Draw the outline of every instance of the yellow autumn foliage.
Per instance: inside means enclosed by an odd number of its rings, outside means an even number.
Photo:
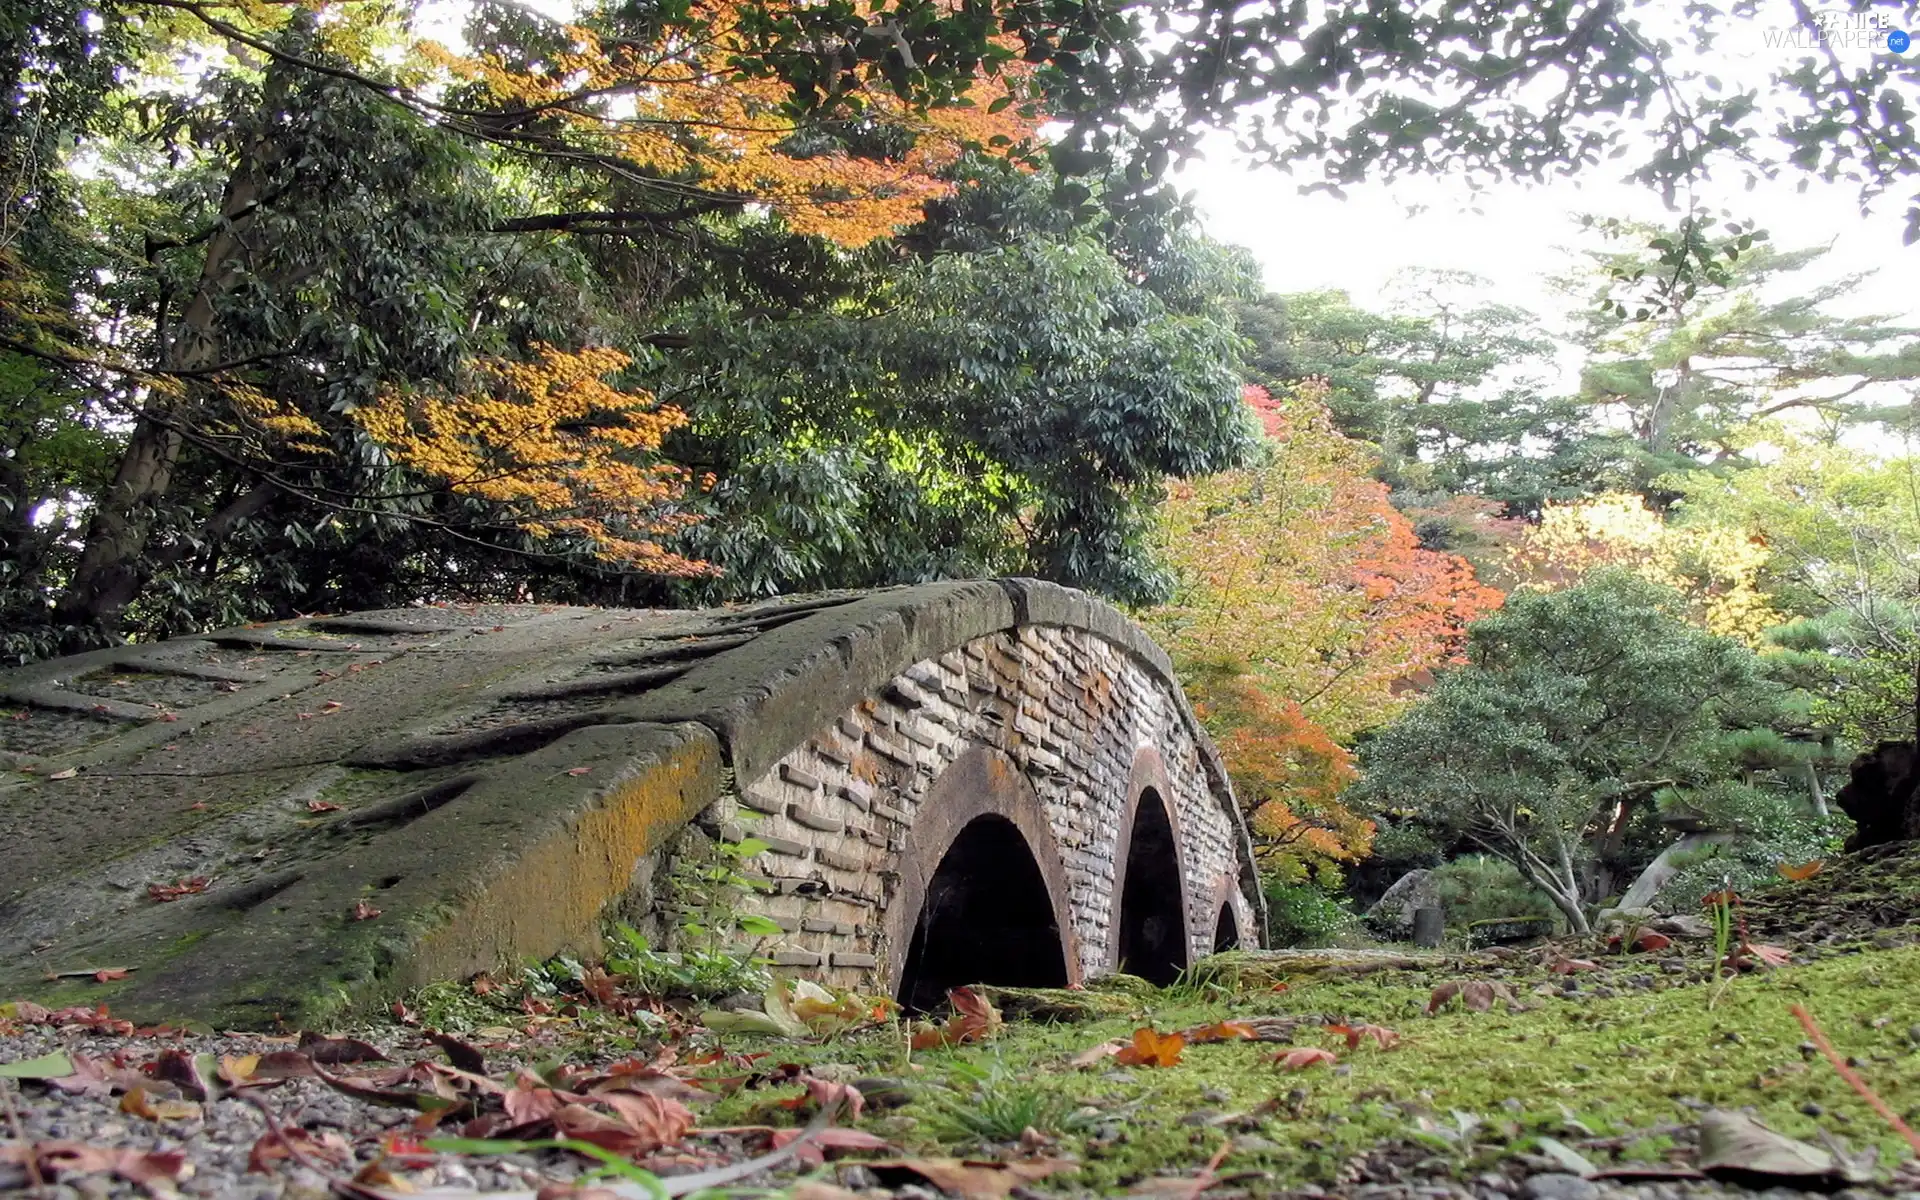
[[[1698,623],[1711,632],[1761,646],[1764,632],[1784,619],[1758,584],[1771,553],[1764,540],[1732,526],[1670,523],[1633,494],[1605,494],[1569,504],[1547,506],[1538,525],[1527,530],[1513,554],[1512,567],[1530,580],[1529,586],[1551,589],[1574,584],[1590,572],[1605,567],[1621,567],[1650,581],[1676,589],[1690,600]]]
[[[692,519],[671,509],[689,481],[683,468],[640,461],[687,419],[685,413],[644,391],[621,391],[603,378],[629,364],[630,357],[617,349],[594,348],[573,352],[542,345],[530,361],[484,358],[471,364],[472,386],[454,394],[418,388],[386,387],[374,402],[350,413],[355,423],[405,467],[445,483],[452,491],[501,504],[526,531],[540,538],[561,534],[588,540],[599,558],[653,574],[688,576],[714,573],[711,567],[665,550],[657,539]]]
[[[568,26],[572,48],[543,58],[536,70],[525,70],[490,55],[463,56],[428,42],[419,47],[423,56],[460,79],[482,83],[500,99],[548,114],[595,152],[688,184],[704,193],[730,195],[778,212],[790,229],[856,248],[920,220],[924,203],[953,193],[955,184],[937,175],[971,146],[1002,152],[1031,138],[1039,121],[1018,115],[1028,72],[1017,63],[996,79],[979,79],[965,96],[973,104],[915,112],[889,93],[869,87],[856,97],[861,121],[902,131],[912,139],[906,152],[890,158],[796,149],[797,122],[781,108],[791,93],[778,79],[745,79],[727,63],[746,48],[737,6],[721,0],[703,0],[692,5],[690,28],[700,33],[674,32],[649,45],[607,44],[589,27]],[[616,110],[593,104],[588,98],[612,96],[624,102]],[[1009,100],[997,113],[988,110],[1002,98]]]

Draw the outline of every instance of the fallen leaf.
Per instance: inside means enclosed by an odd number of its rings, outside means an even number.
[[[1070,1067],[1083,1068],[1118,1054],[1122,1049],[1129,1047],[1130,1043],[1127,1039],[1116,1038],[1096,1045],[1082,1052],[1069,1061]]]
[[[968,1043],[986,1039],[997,1033],[1003,1023],[1000,1013],[983,997],[966,987],[950,989],[948,996],[956,1014],[942,1026],[924,1028],[911,1036],[910,1045],[912,1049],[923,1049]]]
[[[367,900],[361,899],[356,902],[351,911],[350,919],[354,921],[363,921],[377,918],[382,915],[382,911]]]
[[[311,813],[322,813],[339,811],[341,806],[335,803],[323,800],[316,799],[310,801],[307,805],[307,811]]]
[[[79,773],[78,768],[68,768],[55,772],[47,776],[48,780],[64,780],[76,777]]]
[[[1363,1041],[1370,1039],[1383,1049],[1391,1049],[1399,1043],[1400,1036],[1397,1032],[1376,1024],[1362,1023],[1354,1025],[1338,1024],[1326,1026],[1327,1031],[1344,1036],[1350,1049],[1357,1049]]]
[[[576,777],[585,775],[591,772],[593,768],[589,766],[582,766],[573,768],[566,770],[565,774]]]
[[[880,1150],[892,1148],[892,1144],[885,1139],[864,1131],[838,1127],[830,1127],[819,1131],[796,1152],[795,1161],[810,1167],[821,1166],[825,1160],[824,1151],[829,1149],[850,1150]],[[780,1149],[806,1136],[807,1131],[800,1128],[784,1128],[773,1131],[771,1143],[773,1149]]]
[[[298,1043],[300,1050],[312,1063],[329,1066],[369,1062],[389,1062],[394,1061],[378,1048],[362,1040],[344,1037],[332,1038],[306,1032],[301,1035]]]
[[[248,1173],[274,1174],[274,1164],[282,1160],[304,1156],[339,1167],[350,1164],[354,1157],[351,1145],[339,1134],[328,1129],[315,1133],[298,1126],[281,1126],[278,1132],[269,1132],[257,1140],[248,1156]]]
[[[1131,1044],[1116,1052],[1115,1061],[1121,1065],[1171,1067],[1179,1063],[1186,1040],[1183,1035],[1177,1032],[1163,1035],[1149,1027],[1142,1027],[1133,1032]]]
[[[170,885],[154,884],[147,888],[149,898],[157,902],[171,902],[183,896],[204,893],[212,880],[203,876],[184,879]]]
[[[1842,1162],[1830,1152],[1776,1133],[1745,1113],[1714,1109],[1700,1117],[1698,1168],[1713,1178],[1760,1188],[1785,1186],[1802,1187],[1817,1179],[1827,1187],[1868,1181],[1873,1172],[1858,1170],[1854,1164]]]
[[[427,1029],[422,1035],[446,1052],[451,1063],[460,1070],[482,1075],[486,1073],[485,1056],[476,1048],[450,1035]]]
[[[872,1161],[863,1165],[885,1178],[891,1174],[904,1173],[917,1176],[943,1191],[954,1193],[968,1200],[999,1200],[1013,1189],[1064,1171],[1078,1170],[1077,1164],[1058,1159],[1037,1159],[997,1162],[941,1158]]]
[[[1549,969],[1555,973],[1565,975],[1600,969],[1598,964],[1590,960],[1580,959],[1563,958],[1551,963]]]
[[[1778,874],[1789,881],[1798,882],[1803,881],[1819,873],[1824,868],[1824,861],[1819,858],[1797,865],[1779,864],[1776,868]]]
[[[0,1078],[27,1079],[43,1081],[68,1077],[75,1074],[75,1063],[65,1052],[55,1051],[35,1058],[0,1064]]]
[[[1249,1040],[1258,1038],[1256,1030],[1246,1022],[1228,1019],[1207,1025],[1197,1026],[1181,1031],[1180,1035],[1189,1044],[1202,1044],[1233,1040]]]
[[[1592,1161],[1551,1136],[1540,1136],[1535,1139],[1536,1147],[1541,1154],[1552,1161],[1562,1171],[1585,1178],[1595,1175],[1597,1170]]]
[[[1282,1052],[1274,1057],[1273,1062],[1285,1070],[1300,1070],[1320,1064],[1330,1064],[1337,1061],[1337,1057],[1333,1052],[1317,1047],[1301,1047]]]
[[[1671,938],[1664,934],[1652,930],[1642,929],[1637,934],[1634,945],[1635,949],[1641,952],[1654,952],[1670,948],[1673,944]]]
[[[127,979],[131,968],[120,968],[104,968],[94,972],[92,977],[98,982],[110,982]]]
[[[122,1097],[120,1111],[154,1121],[177,1120],[198,1120],[203,1117],[202,1105],[192,1101],[173,1099],[152,1100],[143,1088],[133,1088]]]

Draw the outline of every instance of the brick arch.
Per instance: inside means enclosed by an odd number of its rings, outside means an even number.
[[[1196,952],[1194,899],[1189,893],[1189,870],[1184,833],[1175,789],[1162,754],[1153,746],[1139,746],[1135,751],[1126,789],[1126,801],[1115,830],[1111,858],[1114,867],[1108,965],[1119,970],[1124,949],[1123,923],[1125,916],[1124,900],[1132,871],[1151,864],[1135,864],[1133,837],[1143,806],[1155,803],[1164,815],[1171,835],[1174,876],[1173,895],[1163,898],[1177,908],[1181,966],[1189,965],[1206,951]]]
[[[881,923],[883,944],[891,949],[883,968],[890,993],[900,990],[907,952],[930,882],[956,839],[978,819],[989,816],[1005,819],[1017,830],[1040,873],[1059,937],[1067,984],[1081,983],[1080,952],[1071,917],[1068,880],[1048,816],[1034,788],[1010,757],[992,748],[978,745],[960,753],[935,779],[920,806],[919,814],[893,861],[894,882]],[[999,982],[984,978],[973,982]]]

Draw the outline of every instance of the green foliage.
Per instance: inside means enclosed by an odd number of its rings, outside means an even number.
[[[1512,863],[1527,880],[1547,893],[1575,930],[1586,930],[1586,869],[1596,855],[1596,842],[1621,825],[1620,810],[1642,806],[1665,779],[1711,784],[1727,767],[1715,750],[1727,731],[1764,726],[1780,714],[1782,688],[1766,679],[1756,656],[1735,641],[1707,634],[1685,623],[1678,594],[1625,573],[1602,572],[1563,592],[1514,594],[1505,608],[1471,627],[1467,666],[1445,673],[1428,696],[1361,748],[1364,777],[1357,800],[1383,809],[1410,808],[1448,836],[1469,838]]]
[[[690,948],[675,953],[654,950],[646,938],[627,924],[617,924],[607,940],[606,968],[610,974],[630,981],[631,989],[643,995],[711,1000],[738,993],[760,995],[773,983],[762,959],[731,950]]]
[[[758,938],[780,934],[780,927],[765,917],[742,909],[745,898],[762,893],[765,886],[741,873],[741,864],[768,849],[767,843],[748,836],[737,842],[723,841],[701,843],[699,851],[675,856],[669,880],[670,903],[679,916],[678,929],[686,949],[713,955],[723,954],[738,933]],[[622,925],[622,937],[632,932]],[[635,948],[646,952],[643,942]]]
[[[1465,926],[1476,922],[1511,918],[1550,917],[1554,912],[1553,902],[1547,894],[1531,884],[1509,862],[1489,855],[1471,854],[1449,861],[1434,869],[1430,881],[1437,890],[1449,926]]]
[[[660,363],[654,388],[679,398],[695,420],[672,444],[681,461],[722,476],[684,542],[689,552],[725,568],[724,577],[681,586],[679,595],[703,603],[788,591],[999,573],[1038,575],[1133,603],[1162,599],[1170,586],[1148,543],[1164,477],[1208,473],[1239,463],[1253,446],[1234,371],[1238,345],[1226,303],[1249,288],[1247,266],[1174,219],[1134,220],[1104,229],[1072,226],[1041,205],[1047,180],[986,172],[973,190],[908,237],[908,243],[940,251],[918,259],[844,261],[828,277],[833,285],[773,316],[736,293],[708,294],[674,314],[688,346]]]
[[[1264,889],[1268,910],[1268,944],[1277,947],[1321,947],[1333,944],[1339,937],[1354,927],[1356,918],[1352,911],[1317,884],[1288,882],[1270,875],[1265,881]]]

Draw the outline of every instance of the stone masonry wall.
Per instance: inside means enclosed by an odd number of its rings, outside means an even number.
[[[1014,760],[1040,797],[1061,854],[1083,977],[1111,970],[1118,866],[1115,860],[1136,752],[1153,747],[1164,760],[1182,864],[1190,960],[1211,952],[1220,899],[1225,894],[1241,931],[1254,929],[1253,909],[1237,885],[1236,827],[1208,779],[1175,697],[1124,650],[1084,629],[1026,626],[975,640],[938,658],[919,661],[752,781],[741,781],[731,831],[770,843],[757,866],[775,891],[753,905],[788,930],[773,958],[778,965],[810,969],[844,986],[883,990],[890,958],[906,948],[884,946],[883,918],[899,887],[890,862],[910,845],[915,820],[938,774],[972,745],[993,747]]]

